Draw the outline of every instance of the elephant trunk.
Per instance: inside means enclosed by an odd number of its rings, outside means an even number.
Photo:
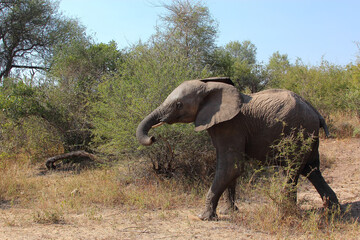
[[[155,109],[155,110],[142,120],[140,124],[138,125],[136,133],[136,136],[138,140],[141,144],[146,146],[151,145],[154,141],[155,143],[155,137],[151,136],[148,136],[148,133],[151,128],[161,122],[160,119],[161,119],[160,114],[158,109]]]

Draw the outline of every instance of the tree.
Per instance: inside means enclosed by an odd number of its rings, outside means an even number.
[[[117,48],[116,42],[112,41],[108,44],[102,43],[98,44],[94,44],[88,41],[73,41],[71,44],[57,48],[52,59],[52,67],[50,71],[51,75],[58,86],[64,90],[69,91],[75,91],[77,95],[93,95],[97,87],[101,82],[104,75],[117,72],[118,62],[122,60],[122,53]]]
[[[49,121],[53,123],[63,134],[63,144],[66,152],[76,150],[88,150],[92,137],[91,132],[92,124],[90,118],[90,111],[89,106],[92,102],[97,100],[98,94],[98,85],[102,82],[104,77],[117,73],[117,67],[121,62],[122,54],[117,48],[115,42],[95,44],[84,41],[77,42],[75,41],[69,45],[57,50],[54,55],[52,68],[48,77],[53,81],[43,92],[46,97],[45,101],[49,108],[56,112],[58,116],[56,120],[47,116]]]
[[[92,103],[92,121],[93,127],[92,132],[94,137],[93,146],[97,146],[97,151],[120,157],[124,154],[128,157],[133,156],[148,160],[152,165],[155,172],[170,177],[174,176],[175,171],[191,181],[197,180],[208,181],[208,177],[213,171],[214,159],[206,153],[213,150],[206,132],[194,133],[192,124],[180,124],[167,129],[166,126],[156,129],[152,132],[159,141],[150,148],[141,148],[134,134],[138,125],[144,117],[161,103],[173,89],[185,80],[202,78],[210,76],[207,70],[195,71],[189,67],[191,60],[172,48],[167,48],[163,45],[145,44],[140,43],[128,49],[122,62],[119,62],[118,71],[105,77],[104,81],[98,87],[99,97],[98,101]]]
[[[281,54],[277,51],[270,57],[269,62],[267,66],[267,70],[270,76],[270,83],[272,87],[276,87],[278,86],[280,81],[284,78],[291,65],[288,59],[288,55],[286,54]]]
[[[240,41],[232,41],[224,47],[220,47],[215,50],[210,56],[207,61],[210,69],[214,75],[225,76],[231,77],[235,84],[237,88],[241,91],[247,89],[252,92],[257,92],[264,88],[267,83],[268,79],[267,75],[266,70],[261,64],[256,63],[256,46],[249,41],[238,42]]]
[[[23,80],[15,80],[11,81],[5,86],[0,86],[0,108],[7,119],[20,124],[26,119],[31,118],[46,123],[59,138],[65,152],[77,150],[90,150],[89,146],[92,139],[91,131],[92,125],[89,114],[89,104],[97,99],[97,87],[105,75],[110,75],[116,72],[116,66],[120,60],[121,54],[116,48],[116,44],[112,42],[108,44],[93,44],[82,42],[74,43],[65,47],[65,46],[54,55],[52,68],[50,73],[46,75],[47,79],[45,83],[33,85],[25,83]]]
[[[314,105],[325,116],[335,111],[349,112],[358,110],[359,88],[359,83],[356,78],[356,66],[348,66],[347,68],[329,63],[328,61],[323,60],[319,66],[312,66],[306,65],[299,59],[294,63],[296,64],[289,65],[285,55],[280,55],[275,53],[270,63],[272,78],[270,82],[270,87],[281,88],[290,90],[298,94]]]
[[[357,64],[348,66],[348,70],[350,73],[351,77],[350,82],[347,93],[346,95],[348,100],[347,102],[347,106],[350,110],[355,111],[357,115],[359,120],[360,120],[360,63]],[[359,55],[358,58],[360,59]]]
[[[49,68],[50,64],[49,60],[54,46],[60,43],[65,44],[74,39],[84,37],[84,28],[80,26],[76,21],[63,18],[57,11],[57,5],[50,0],[11,0],[0,2],[0,81],[10,76],[11,71],[15,68],[24,70],[28,69],[35,70],[45,70]]]
[[[209,10],[201,1],[182,0],[173,0],[171,4],[164,4],[162,5],[168,12],[160,17],[161,25],[157,27],[157,32],[154,38],[157,43],[162,43],[167,47],[171,47],[179,51],[184,56],[191,59],[191,63],[196,65],[200,70],[204,65],[205,59],[215,48],[215,42],[218,30],[218,25],[215,20],[211,17]]]
[[[253,93],[260,91],[264,89],[268,81],[268,77],[266,69],[260,64],[249,64],[245,61],[241,62],[239,61],[235,61],[233,67],[233,75],[232,77],[235,84],[239,89],[241,91],[249,91]]]
[[[234,60],[238,62],[245,62],[250,65],[252,65],[256,63],[256,52],[257,50],[254,44],[249,41],[244,41],[241,43],[238,41],[230,41],[225,47],[225,51],[227,51]]]
[[[183,56],[179,56],[179,52],[157,46],[152,46],[152,44],[143,44],[139,43],[131,48],[124,56],[124,60],[118,63],[118,71],[105,77],[103,82],[99,86],[99,92],[100,96],[99,101],[93,102],[93,122],[94,126],[93,133],[96,137],[96,141],[101,145],[101,150],[107,152],[116,153],[126,151],[133,151],[139,146],[134,134],[137,125],[141,120],[143,116],[147,114],[164,100],[168,94],[178,85],[186,79],[199,78],[207,72],[197,72],[188,67],[189,63],[189,59]]]
[[[225,76],[232,77],[234,70],[233,72],[234,59],[228,51],[227,51],[222,47],[218,47],[208,56],[207,61],[207,66],[210,70],[214,76]]]

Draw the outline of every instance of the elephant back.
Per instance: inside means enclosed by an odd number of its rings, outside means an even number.
[[[250,95],[250,100],[246,107],[246,113],[252,115],[254,119],[258,119],[269,128],[271,128],[276,125],[283,125],[285,129],[289,129],[289,131],[294,128],[304,128],[307,132],[311,132],[317,135],[320,124],[317,111],[301,97],[291,91],[278,89],[271,89]]]

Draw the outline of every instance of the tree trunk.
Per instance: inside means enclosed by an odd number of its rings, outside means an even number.
[[[66,159],[71,159],[75,160],[80,159],[87,159],[93,161],[96,159],[95,155],[89,153],[84,151],[74,151],[67,153],[58,155],[47,159],[46,164],[47,169],[54,169],[56,168],[54,164],[56,161]]]

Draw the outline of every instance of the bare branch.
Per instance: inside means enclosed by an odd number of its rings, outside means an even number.
[[[48,70],[48,69],[47,67],[35,66],[18,65],[17,65],[12,65],[12,68],[16,68],[31,69],[35,69],[44,70]]]

